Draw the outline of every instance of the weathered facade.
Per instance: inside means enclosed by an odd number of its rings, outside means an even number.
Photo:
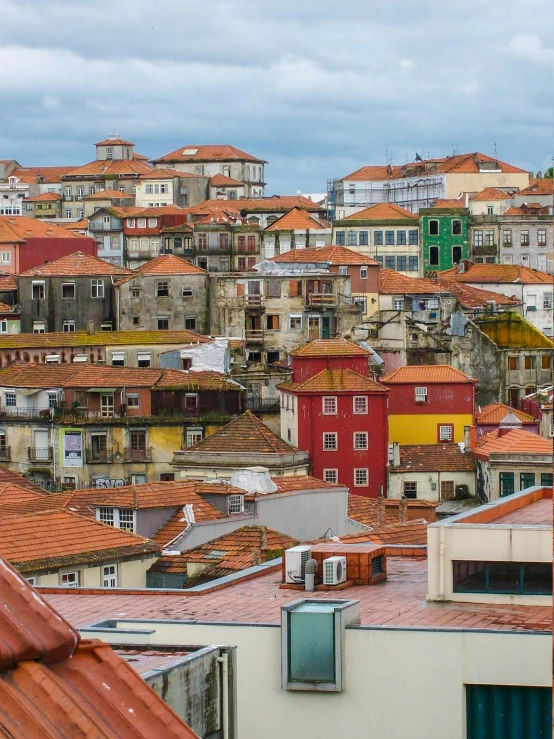
[[[423,272],[425,274],[430,270],[445,270],[451,268],[462,260],[469,258],[468,233],[468,219],[469,213],[468,209],[448,208],[441,207],[420,209],[422,244]]]

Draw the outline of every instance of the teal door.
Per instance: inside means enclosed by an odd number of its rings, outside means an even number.
[[[322,316],[321,333],[321,338],[326,339],[331,338],[331,318],[328,316]]]
[[[479,685],[466,685],[467,739],[552,739],[552,692],[550,688],[533,687]]]

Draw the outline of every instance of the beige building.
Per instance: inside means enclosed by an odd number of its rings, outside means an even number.
[[[181,207],[190,207],[205,201],[208,195],[208,177],[175,169],[164,169],[160,168],[140,175],[136,184],[136,205],[143,208],[162,207],[170,205],[175,205]]]

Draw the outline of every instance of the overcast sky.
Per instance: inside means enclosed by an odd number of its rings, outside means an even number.
[[[553,65],[554,13],[552,0],[345,0],[338,2],[299,0],[0,0],[0,158],[14,158],[26,165],[82,164],[94,159],[94,143],[114,131],[134,142],[139,152],[155,158],[187,144],[230,143],[268,161],[266,193],[324,192],[328,178],[342,176],[365,164],[384,164],[388,153],[395,165],[413,160],[415,152],[435,156],[481,150],[509,162],[535,171],[550,166],[553,152]]]

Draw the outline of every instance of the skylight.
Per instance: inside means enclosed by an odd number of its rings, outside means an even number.
[[[191,156],[195,155],[198,151],[198,149],[196,148],[187,148],[189,149],[184,149],[182,153],[184,157],[185,156]]]

